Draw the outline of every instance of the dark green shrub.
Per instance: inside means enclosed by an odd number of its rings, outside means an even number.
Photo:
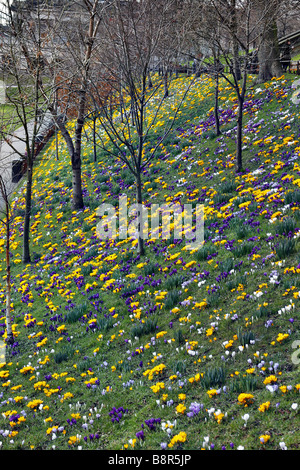
[[[128,361],[121,361],[123,362],[118,362],[116,366],[117,371],[121,372],[119,373],[123,373],[130,372],[132,369],[132,364]]]
[[[184,281],[184,276],[176,274],[171,276],[166,280],[165,285],[167,290],[171,290],[175,289],[180,286]]]
[[[67,360],[74,355],[75,349],[70,345],[65,345],[59,351],[54,354],[54,360],[56,364],[59,364]]]
[[[88,276],[93,270],[93,266],[89,264],[87,265],[82,267],[82,272],[83,276]]]
[[[98,327],[100,331],[107,331],[112,328],[113,328],[114,322],[114,320],[112,316],[110,315],[106,317],[97,318],[97,327]]]
[[[95,361],[94,360],[90,358],[85,358],[87,359],[82,360],[77,363],[77,370],[82,373],[83,372],[84,372],[88,369],[93,367],[95,365]]]
[[[286,193],[285,198],[285,204],[300,203],[300,191],[296,191],[291,191]]]
[[[250,342],[255,340],[255,336],[253,332],[251,331],[243,333],[240,328],[237,333],[237,335],[239,342],[241,346],[245,346],[250,344]]]
[[[75,306],[71,311],[70,311],[66,314],[65,319],[66,323],[72,324],[70,323],[75,323],[82,317],[87,313],[87,311],[88,307],[86,303]]]
[[[186,361],[180,360],[174,361],[171,367],[172,371],[176,374],[178,371],[181,374],[185,374],[186,370]]]
[[[157,271],[158,273],[159,265],[157,263],[149,262],[148,264],[144,266],[144,274],[146,277],[155,274]]]
[[[277,247],[276,248],[276,256],[278,260],[282,260],[287,258],[287,257],[295,252],[296,248],[296,244],[295,239],[285,239],[281,241],[280,241]]]
[[[171,309],[176,305],[178,304],[181,293],[177,290],[171,290],[173,291],[169,291],[166,297],[165,306],[167,309]]]
[[[252,242],[245,241],[236,247],[236,248],[233,252],[236,257],[243,257],[251,253],[255,246],[256,245]]]
[[[229,200],[231,196],[227,194],[216,194],[214,197],[214,204],[217,205],[222,205],[228,203]]]
[[[95,258],[99,255],[99,250],[97,246],[92,246],[92,248],[91,246],[85,255],[84,255],[82,259],[82,263],[86,262],[84,261],[89,261]]]
[[[240,376],[232,381],[231,382],[229,386],[230,391],[236,393],[250,392],[254,392],[258,387],[258,382],[256,377],[248,374],[247,376]]]
[[[248,201],[249,199],[249,197],[245,196],[240,196],[242,197],[237,197],[234,201],[234,206],[237,207],[241,204]]]
[[[275,225],[274,229],[277,234],[284,235],[288,235],[291,231],[293,234],[296,228],[296,220],[292,217],[286,217],[280,222]]]
[[[221,296],[220,292],[216,291],[217,292],[213,292],[207,295],[207,303],[209,307],[215,307],[219,305],[220,303]]]
[[[181,345],[185,343],[185,339],[183,333],[181,329],[177,330],[176,329],[174,336],[175,336],[175,340],[178,345]]]
[[[219,367],[211,368],[206,371],[203,376],[200,383],[205,390],[207,390],[211,388],[221,386],[225,384],[226,378],[226,372],[225,367],[221,366]]]
[[[97,178],[97,182],[101,184],[104,183],[106,183],[108,178],[108,176],[104,175],[99,175]]]
[[[131,331],[130,333],[132,338],[138,337],[139,338],[144,335],[148,334],[153,333],[156,331],[157,327],[157,318],[147,318],[144,323],[141,323],[132,327]]]
[[[195,257],[197,261],[204,261],[208,259],[208,256],[210,256],[215,253],[215,249],[212,247],[203,246],[195,253]]]
[[[232,258],[229,258],[225,260],[219,265],[221,272],[227,272],[227,273],[231,271],[234,267],[234,262]]]
[[[251,231],[251,227],[250,227],[247,225],[239,225],[236,229],[236,234],[238,239],[244,239],[242,238],[250,237]]]
[[[229,194],[234,192],[236,189],[236,183],[233,181],[227,181],[222,183],[219,189],[219,193],[225,194]]]

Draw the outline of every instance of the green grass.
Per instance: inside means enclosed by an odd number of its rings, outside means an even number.
[[[289,161],[298,144],[287,146],[284,138],[300,135],[298,114],[290,103],[289,81],[281,80],[250,88],[245,123],[244,173],[236,176],[234,166],[235,134],[234,114],[228,114],[220,138],[214,137],[210,110],[213,102],[213,85],[210,81],[198,84],[186,101],[169,141],[160,146],[157,160],[143,174],[145,204],[179,200],[183,203],[205,204],[205,246],[197,252],[185,250],[185,240],[147,240],[145,258],[138,258],[133,240],[100,242],[95,235],[96,209],[103,201],[118,207],[119,192],[127,194],[129,204],[135,203],[135,186],[128,172],[102,151],[94,164],[91,139],[83,143],[83,179],[85,211],[72,212],[70,164],[65,145],[60,137],[60,161],[54,161],[54,143],[49,145],[35,170],[31,246],[35,262],[25,266],[21,264],[23,194],[15,206],[18,213],[12,229],[13,319],[17,344],[7,352],[5,365],[1,368],[1,406],[0,429],[19,432],[13,436],[1,438],[4,449],[75,449],[80,445],[84,449],[114,450],[131,449],[137,432],[144,426],[145,439],[136,441],[134,449],[161,450],[161,443],[172,444],[171,438],[184,431],[187,439],[166,450],[202,449],[205,436],[218,449],[242,446],[246,449],[279,449],[282,441],[290,449],[299,449],[299,415],[291,406],[299,400],[299,366],[292,358],[297,351],[292,344],[299,339],[299,285],[297,267],[300,262],[298,238],[288,238],[285,232],[299,229],[299,202],[296,194],[298,174],[297,159]],[[222,82],[222,109],[230,110],[235,103],[233,91]],[[11,427],[8,420],[13,411],[26,413],[25,421]],[[265,379],[274,374],[279,388],[273,395],[266,387]],[[128,409],[117,422],[112,422],[110,414],[113,407]],[[246,407],[237,401],[241,393],[253,394],[253,403]],[[196,402],[201,406],[197,416],[188,415],[190,406]],[[162,420],[151,431],[145,422],[151,418]],[[169,421],[176,424],[169,435],[161,426]],[[27,405],[37,398],[43,402],[35,411]],[[259,436],[268,434],[271,439],[262,446]],[[259,405],[270,401],[269,409],[259,412]],[[223,416],[218,424],[215,414],[219,409]],[[56,439],[52,439],[52,426],[57,426]],[[4,303],[5,291],[2,283],[0,294]],[[243,417],[247,412],[250,416],[246,426]],[[67,422],[78,413],[72,426]],[[76,434],[81,436],[80,441],[71,440]],[[263,141],[270,135],[274,137],[269,143]],[[277,341],[279,333],[289,335]],[[279,119],[287,114],[289,122]],[[275,221],[270,217],[279,212]],[[1,261],[2,277],[5,266]]]

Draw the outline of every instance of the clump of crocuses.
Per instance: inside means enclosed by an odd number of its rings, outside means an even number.
[[[123,415],[128,413],[128,409],[124,409],[123,407],[118,407],[120,408],[113,407],[111,411],[109,412],[109,416],[111,416],[111,419],[112,423],[119,423],[120,421],[120,420],[125,416]]]

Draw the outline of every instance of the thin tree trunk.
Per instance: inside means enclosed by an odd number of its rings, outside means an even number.
[[[120,100],[120,110],[121,122],[124,123],[124,110],[123,101],[123,97],[121,97]]]
[[[96,142],[96,120],[97,118],[95,114],[93,117],[93,150],[94,162],[98,161],[97,160]]]
[[[58,162],[59,158],[58,145],[58,130],[56,125],[55,128],[55,141],[56,147],[55,145],[56,151],[56,159]]]
[[[237,173],[241,172],[243,168],[242,161],[242,149],[243,127],[243,108],[245,100],[246,91],[247,83],[247,71],[245,66],[243,75],[243,79],[242,88],[241,92],[238,91],[238,100],[239,104],[238,106],[237,127],[237,131],[236,164],[236,171]]]
[[[5,206],[5,217],[2,221],[5,227],[6,231],[6,330],[7,336],[6,340],[7,344],[13,344],[14,339],[13,336],[11,316],[11,278],[10,255],[10,220],[9,203],[8,196],[3,178],[0,175],[0,190]]]
[[[273,40],[272,45],[273,43],[272,52],[273,59],[272,62],[272,68],[271,66],[273,76],[277,77],[278,79],[281,75],[282,77],[283,70],[280,61],[280,50],[278,40],[278,33],[276,21],[274,20],[271,27],[270,36],[272,36]]]
[[[238,111],[237,126],[237,133],[236,154],[236,172],[239,172],[238,173],[242,171],[242,138],[243,118],[243,101],[241,97],[240,96],[239,103]]]
[[[280,56],[277,33],[277,28],[275,20],[266,28],[266,30],[263,34],[261,41],[261,45],[258,51],[259,69],[258,80],[259,84],[270,80],[274,77],[279,77],[283,74],[283,70],[280,61]]]
[[[30,263],[31,262],[29,242],[30,232],[31,205],[32,203],[32,175],[33,167],[32,156],[28,160],[27,175],[26,191],[25,202],[25,214],[24,218],[23,239],[23,255],[22,260],[24,264]]]
[[[131,106],[130,110],[132,122],[132,126],[135,127],[136,123],[135,116],[135,112],[134,107],[131,102]]]
[[[218,137],[221,133],[220,128],[219,109],[219,76],[218,71],[216,75],[215,94],[215,105],[214,107],[215,123],[216,134]]]
[[[137,217],[138,219],[138,255],[143,256],[145,252],[144,246],[144,242],[142,234],[143,228],[143,221],[142,200],[142,196],[141,179],[141,175],[139,170],[137,173],[136,179],[137,193],[136,199],[137,197],[138,211]]]
[[[234,72],[238,81],[241,80],[241,73],[239,57],[239,48],[238,44],[236,40],[234,40],[233,51],[234,59]]]
[[[72,206],[74,210],[80,210],[84,208],[81,180],[81,166],[79,163],[79,166],[73,166],[72,164],[72,186],[73,190],[72,201]]]
[[[6,226],[6,318],[7,340],[7,344],[13,344],[14,341],[12,329],[11,312],[11,278],[10,255],[10,233],[9,214],[9,210],[8,203],[7,201],[6,213],[7,217]]]
[[[74,152],[72,158],[73,196],[72,204],[74,209],[77,210],[83,209],[84,207],[82,188],[81,167],[81,154],[82,134],[84,122],[84,118],[85,98],[85,93],[83,91],[81,101],[79,105],[79,116],[76,123],[75,132],[75,139]]]
[[[168,81],[168,73],[166,68],[164,75],[164,98],[167,98],[169,96]]]
[[[74,145],[71,137],[65,125],[61,120],[57,120],[57,124],[66,143],[71,160],[72,170],[72,205],[75,210],[81,210],[84,206],[82,190],[81,171],[81,137],[82,133],[83,121],[77,120],[75,131],[75,145]],[[49,109],[52,113],[53,117],[56,118],[55,111],[50,106]]]
[[[113,108],[112,101],[112,97],[110,94],[109,99],[109,108],[110,118],[112,121],[113,113]]]
[[[241,80],[241,73],[239,57],[239,46],[237,38],[237,28],[238,30],[236,11],[237,7],[236,4],[236,0],[231,0],[231,28],[233,40],[233,67],[236,78],[238,81]]]

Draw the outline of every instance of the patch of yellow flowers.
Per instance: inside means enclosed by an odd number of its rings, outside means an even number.
[[[187,434],[184,432],[180,432],[180,433],[172,437],[172,438],[169,444],[168,445],[169,448],[172,448],[175,444],[179,443],[183,443],[185,442],[187,438]]]

